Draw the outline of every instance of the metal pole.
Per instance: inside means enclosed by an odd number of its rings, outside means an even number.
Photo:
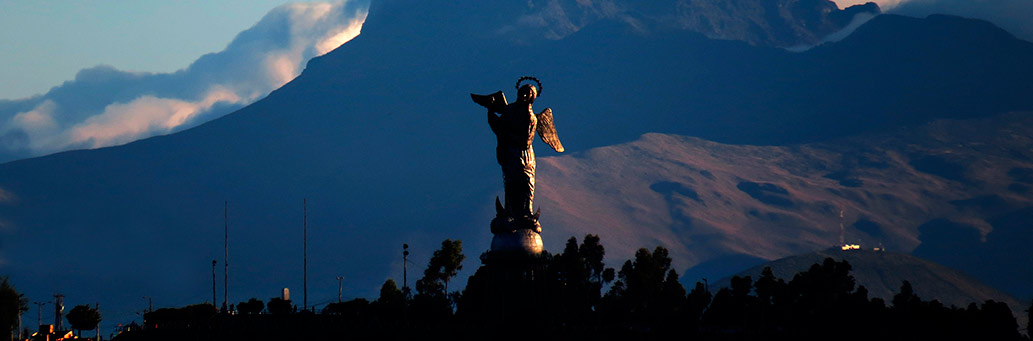
[[[217,303],[217,291],[216,276],[216,272],[215,267],[216,269],[217,260],[212,259],[212,282],[213,298],[212,303],[214,307]]]
[[[407,257],[409,254],[408,247],[407,243],[403,243],[403,289],[409,288],[407,286]]]
[[[338,276],[336,277],[339,282],[339,288],[338,299],[338,303],[341,303],[342,301],[342,282],[343,278],[342,276]]]
[[[227,309],[228,295],[228,200],[224,202],[224,300],[222,304],[223,309]]]
[[[100,336],[99,331],[100,333],[99,322],[96,327],[95,336],[96,341],[98,341],[100,340]],[[95,310],[97,310],[99,314],[99,303],[100,302],[95,302]]]
[[[32,303],[37,305],[37,311],[38,315],[37,322],[37,327],[41,325],[42,325],[42,308],[45,304],[52,303],[49,301],[45,302],[34,302]]]
[[[303,240],[304,238],[303,247],[303,268],[303,310],[307,310],[307,198],[303,198]]]

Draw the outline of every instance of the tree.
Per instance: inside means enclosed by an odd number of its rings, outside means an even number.
[[[452,241],[447,238],[442,244],[441,249],[434,252],[431,261],[431,266],[438,266],[437,275],[444,284],[444,290],[448,293],[448,284],[452,278],[456,276],[458,271],[462,270],[462,262],[466,259],[462,252],[462,244],[461,240]]]
[[[327,305],[322,309],[321,314],[345,316],[351,321],[358,321],[368,318],[368,312],[370,304],[365,298],[357,298],[349,301],[331,303]]]
[[[265,305],[263,301],[256,298],[252,298],[247,301],[238,303],[236,307],[240,314],[260,314],[265,307]]]
[[[156,328],[193,328],[208,324],[212,317],[216,315],[218,310],[213,304],[208,303],[188,305],[180,308],[163,308],[150,312],[144,314],[144,321],[146,325]]]
[[[595,283],[602,283],[603,279],[604,265],[603,261],[605,254],[605,250],[601,244],[600,239],[597,235],[587,234],[584,239],[579,249],[579,253],[584,260],[590,274],[595,281]]]
[[[290,300],[285,300],[279,297],[271,298],[267,305],[268,312],[271,314],[278,315],[286,314],[290,313],[292,309],[292,305]]]
[[[579,249],[576,237],[570,237],[565,245],[564,251],[548,259],[546,273],[549,297],[545,300],[554,307],[548,308],[553,314],[548,318],[555,319],[557,323],[566,324],[584,319],[591,311],[591,307],[598,298],[598,290],[595,290],[594,299],[592,293],[591,271],[585,256],[580,250],[589,250],[583,247]]]
[[[678,281],[678,275],[671,267],[672,260],[667,249],[658,245],[652,252],[644,248],[640,249],[636,252],[634,261],[626,261],[617,275],[618,279],[607,294],[611,314],[616,314],[616,318],[648,325],[657,323],[659,318],[665,316],[673,316],[683,304],[685,297],[685,290]],[[619,315],[628,315],[623,318]]]
[[[392,305],[399,304],[404,304],[405,297],[402,291],[398,289],[397,285],[393,279],[387,279],[382,286],[380,290],[380,295],[377,302],[384,304]]]
[[[382,323],[391,324],[396,324],[403,316],[406,303],[406,299],[405,295],[397,286],[393,279],[387,279],[380,289],[380,296],[373,304],[373,308],[375,312],[380,318]]]
[[[908,280],[903,281],[899,294],[894,295],[892,302],[895,309],[907,311],[912,309],[921,303],[921,299],[915,294],[911,284]]]
[[[686,297],[686,305],[683,309],[683,314],[687,320],[689,328],[698,328],[705,310],[710,304],[712,296],[704,284],[700,282],[696,282],[695,287]]]
[[[10,284],[7,276],[0,277],[0,334],[0,339],[5,339],[11,336],[11,331],[17,328],[19,316],[24,312],[28,310],[28,300]]]
[[[444,318],[451,316],[453,312],[453,305],[458,301],[459,293],[448,293],[448,283],[462,268],[462,262],[466,259],[462,252],[462,245],[460,240],[453,241],[447,238],[441,245],[441,249],[434,252],[425,271],[423,277],[416,282],[416,289],[417,293],[414,297],[412,304],[414,314],[427,322],[439,321]]]
[[[100,312],[96,308],[92,308],[87,305],[77,305],[70,310],[66,317],[72,328],[72,329],[78,330],[78,333],[81,338],[82,330],[88,330],[96,328],[99,323],[102,319]]]
[[[417,290],[418,294],[429,295],[447,295],[449,281],[456,276],[458,271],[462,269],[462,262],[466,259],[462,252],[462,244],[461,240],[454,241],[447,239],[442,242],[441,249],[434,252],[426,270],[424,272],[424,277],[417,281]]]

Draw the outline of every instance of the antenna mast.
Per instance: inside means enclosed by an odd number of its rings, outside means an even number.
[[[304,241],[303,245],[303,254],[304,252],[303,261],[304,272],[303,279],[303,310],[307,310],[307,198],[303,198],[303,237]]]
[[[222,304],[223,311],[227,311],[228,295],[228,199],[224,203],[224,300]]]

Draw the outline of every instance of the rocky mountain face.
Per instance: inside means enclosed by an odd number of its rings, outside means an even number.
[[[469,94],[508,91],[518,76],[535,75],[544,81],[535,109],[552,108],[561,140],[570,154],[560,157],[539,145],[538,193],[547,250],[559,250],[570,235],[601,234],[610,263],[630,258],[637,247],[670,247],[678,270],[714,268],[725,273],[764,261],[837,244],[842,221],[846,237],[904,252],[935,244],[938,220],[971,226],[999,251],[1022,229],[1021,209],[1028,207],[1029,131],[1021,113],[998,121],[1001,112],[1033,110],[1033,46],[983,22],[951,17],[910,18],[886,15],[875,17],[844,40],[799,53],[712,38],[683,30],[637,30],[626,21],[610,19],[593,22],[559,40],[511,41],[505,35],[521,5],[468,1],[374,2],[360,37],[309,63],[301,76],[254,104],[193,129],[110,148],[69,152],[0,164],[0,268],[32,297],[46,297],[56,292],[110,302],[111,321],[131,320],[140,296],[161,296],[156,305],[184,305],[211,297],[210,261],[223,258],[224,202],[229,201],[230,302],[276,296],[285,286],[297,293],[302,286],[303,200],[307,200],[309,302],[336,300],[337,276],[344,276],[344,293],[373,298],[386,277],[402,279],[401,243],[410,244],[409,270],[420,269],[443,238],[462,239],[470,270],[491,239],[488,228],[501,187],[492,134]],[[943,243],[927,252],[940,255],[953,249]],[[942,123],[916,128],[942,118],[973,121]],[[1001,261],[1019,259],[1001,251]]]
[[[816,44],[828,35],[844,28],[859,14],[875,15],[880,13],[879,7],[874,3],[852,6],[841,10],[833,2],[825,0],[790,0],[768,1],[744,0],[715,1],[699,0],[683,0],[677,2],[674,19],[682,28],[701,33],[710,38],[744,41],[754,45],[784,47]]]
[[[652,31],[670,29],[694,32],[713,39],[736,40],[759,46],[786,47],[817,44],[825,37],[844,28],[859,14],[875,15],[880,13],[879,7],[874,3],[852,6],[841,10],[830,0],[707,0],[619,1],[534,0],[526,2],[526,7],[514,7],[514,11],[521,13],[519,19],[505,30],[512,40],[524,41],[537,37],[561,39],[597,21],[604,20],[614,20],[622,22],[638,31]]]

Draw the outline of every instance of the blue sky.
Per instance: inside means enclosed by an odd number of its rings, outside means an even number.
[[[141,0],[135,1],[34,1],[0,0],[0,66],[0,99],[16,99],[42,93],[52,87],[72,78],[81,69],[103,64],[129,71],[169,72],[184,68],[203,54],[220,51],[240,32],[255,24],[264,15],[276,6],[293,1],[281,0],[174,1]]]

